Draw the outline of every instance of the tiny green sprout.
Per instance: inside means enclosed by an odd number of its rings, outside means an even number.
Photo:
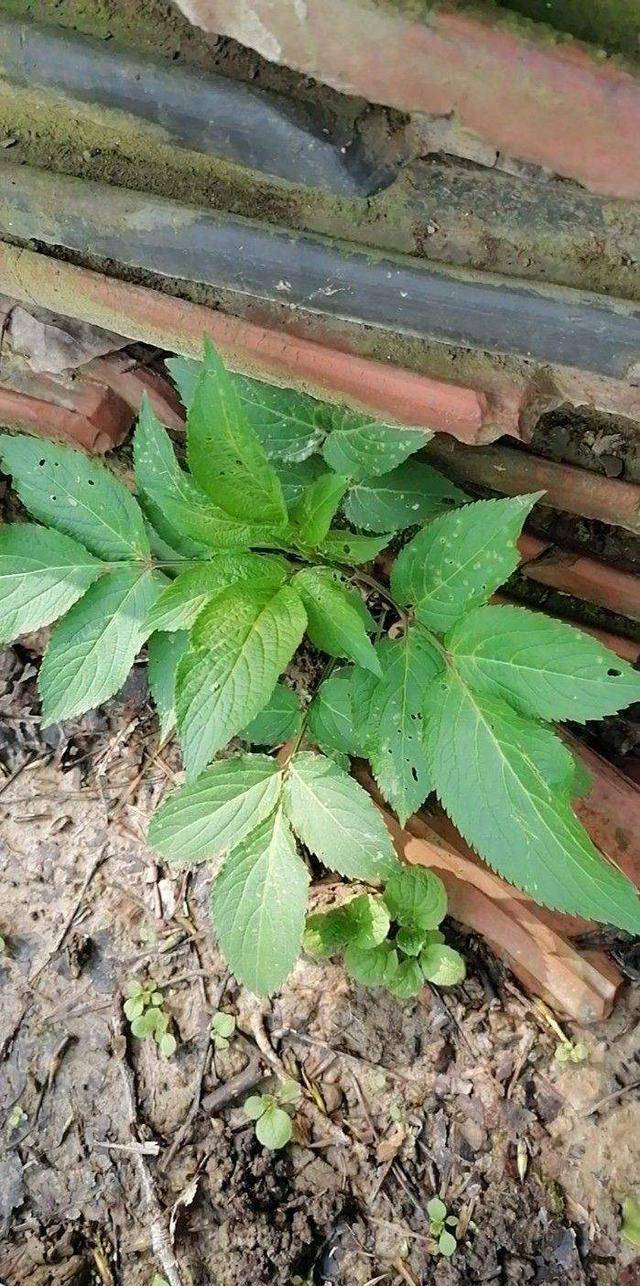
[[[439,1254],[447,1258],[452,1256],[457,1248],[457,1242],[454,1233],[449,1230],[457,1228],[459,1222],[457,1217],[448,1214],[446,1204],[436,1195],[427,1204],[427,1212],[429,1219],[431,1233],[434,1239],[435,1248]]]
[[[153,1277],[151,1280],[151,1286],[169,1286],[169,1283],[166,1278],[162,1275],[158,1273],[154,1273]]]
[[[292,1136],[292,1118],[281,1104],[295,1108],[299,1104],[302,1092],[298,1082],[288,1078],[281,1083],[273,1094],[253,1095],[246,1100],[243,1106],[244,1114],[255,1123],[255,1132],[259,1143],[268,1150],[278,1150],[286,1146]]]
[[[216,1051],[222,1051],[228,1049],[236,1028],[236,1020],[234,1016],[224,1011],[218,1010],[213,1016],[211,1022],[211,1037]]]
[[[561,1065],[571,1064],[578,1065],[582,1064],[588,1060],[588,1050],[584,1042],[579,1041],[573,1042],[564,1038],[556,1045],[554,1056],[555,1060]]]
[[[12,1133],[28,1120],[27,1114],[19,1103],[15,1103],[8,1114],[7,1121],[7,1132]]]
[[[635,1247],[640,1248],[640,1194],[630,1194],[622,1200],[622,1224],[621,1231],[624,1238]]]
[[[124,1011],[130,1025],[131,1034],[138,1039],[153,1037],[161,1054],[166,1057],[172,1057],[177,1047],[176,1039],[169,1030],[170,1020],[164,1009],[164,996],[152,979],[145,984],[133,979],[127,986],[127,998],[124,1003]]]

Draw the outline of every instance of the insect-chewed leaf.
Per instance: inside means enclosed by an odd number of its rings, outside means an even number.
[[[519,558],[515,543],[525,519],[541,493],[508,499],[480,501],[438,518],[418,533],[402,550],[391,572],[391,590],[398,603],[415,605],[417,618],[441,634],[447,632],[463,614],[485,602],[516,568]]]
[[[172,632],[156,631],[150,636],[148,644],[148,679],[150,692],[158,714],[160,729],[160,745],[162,745],[174,726],[176,721],[175,706],[175,680],[178,663],[186,651],[189,642],[188,633],[182,629]]]
[[[568,797],[574,771],[571,756],[551,731],[518,715],[505,702],[470,691],[458,675],[451,674],[447,682],[438,683],[431,691],[425,727],[425,742],[435,788],[445,809],[468,842],[497,871],[542,904],[638,932],[640,928],[640,901],[631,883],[598,852],[571,809]]]
[[[296,754],[290,764],[285,787],[285,809],[300,840],[328,867],[348,877],[370,881],[379,881],[389,876],[398,866],[392,842],[381,816],[367,792],[336,764],[324,756],[308,752]]]
[[[14,488],[28,511],[41,522],[79,541],[94,554],[107,560],[134,560],[149,557],[149,545],[142,513],[134,498],[103,464],[90,459],[78,450],[32,437],[0,435],[0,455],[5,471],[12,475]]]
[[[215,882],[211,905],[213,923],[223,955],[238,980],[259,995],[271,994],[282,986],[298,956],[304,927],[309,875],[297,852],[294,836],[287,820],[278,808],[229,853]]]
[[[166,799],[151,819],[148,835],[150,845],[173,865],[181,867],[217,858],[240,842],[274,811],[281,789],[281,774],[276,760],[264,755],[248,754],[217,761],[194,782],[184,785]]]
[[[330,530],[320,544],[319,548],[323,555],[336,562],[355,566],[372,561],[390,541],[391,535],[367,536],[336,528]]]
[[[450,510],[453,506],[465,503],[470,497],[424,462],[408,461],[381,477],[364,479],[354,484],[346,497],[344,508],[347,519],[356,527],[369,531],[382,533],[398,531],[421,524]]]
[[[404,427],[376,421],[365,415],[340,408],[331,410],[326,408],[325,417],[331,428],[323,447],[324,458],[332,469],[353,479],[358,479],[386,474],[424,446],[433,437],[432,433],[419,427]]]
[[[256,554],[241,550],[224,550],[213,555],[208,563],[182,571],[163,592],[155,604],[150,615],[150,623],[153,629],[168,631],[190,628],[206,604],[228,587],[242,583],[246,585],[276,589],[283,584],[290,568],[286,561],[274,555]]]
[[[191,646],[178,666],[176,681],[176,705],[178,726],[187,774],[191,779],[205,767],[210,758],[255,717],[269,700],[278,679],[302,639],[306,623],[304,608],[295,590],[285,584],[277,590],[239,585],[226,590],[204,609],[193,626]]]
[[[367,753],[375,779],[384,797],[393,807],[401,823],[423,803],[432,786],[422,736],[423,709],[429,686],[443,669],[443,662],[440,655],[418,627],[410,627],[402,638],[396,640],[384,639],[375,648],[384,675],[373,690],[369,712]]]
[[[387,882],[384,893],[384,900],[391,916],[399,924],[413,929],[430,930],[437,928],[445,916],[447,909],[447,895],[442,881],[434,872],[418,867],[400,866]]]
[[[197,483],[214,502],[235,520],[283,527],[287,520],[287,512],[278,478],[267,457],[259,438],[247,419],[235,385],[212,346],[205,342],[204,365],[187,415],[187,445],[189,466]]]
[[[155,572],[141,570],[136,566],[126,566],[104,576],[89,589],[81,600],[72,607],[54,629],[40,669],[39,686],[43,710],[43,725],[83,713],[110,698],[123,684],[138,652],[148,636],[147,618],[151,605],[161,589],[164,579]]]
[[[8,642],[27,632],[46,626],[63,614],[80,598],[92,583],[106,571],[107,567],[76,541],[56,531],[31,523],[16,523],[0,528],[0,641]]]
[[[323,440],[324,432],[320,421],[325,405],[310,396],[288,389],[273,387],[247,377],[235,375],[233,379],[246,417],[260,439],[268,457],[289,462],[300,462],[312,455]]]
[[[211,549],[246,548],[252,544],[278,545],[278,535],[272,525],[255,524],[233,518],[220,507],[216,507],[194,479],[179,466],[169,435],[154,414],[147,399],[143,399],[134,440],[134,459],[137,490],[146,513],[161,537],[183,556],[194,557],[210,554]]]
[[[298,734],[302,723],[302,712],[296,693],[282,682],[278,681],[268,702],[256,717],[239,734],[243,739],[255,745],[276,747]]]
[[[329,569],[320,567],[311,567],[299,572],[293,583],[300,594],[307,613],[309,637],[315,646],[333,656],[348,658],[377,675],[382,672],[374,649],[367,635],[367,628],[374,629],[374,623],[357,592],[349,589],[341,582],[340,577]]]
[[[303,493],[291,512],[291,522],[295,526],[301,544],[313,548],[322,543],[327,536],[332,520],[340,505],[348,484],[348,478],[331,472],[326,472],[316,479]]]
[[[352,699],[353,666],[346,666],[325,680],[319,687],[309,707],[308,724],[309,733],[319,748],[353,755],[364,754],[364,743],[360,720],[356,724]],[[377,682],[369,671],[362,671],[371,681],[372,687]]]
[[[466,967],[464,959],[459,952],[445,944],[433,944],[426,945],[420,956],[420,965],[426,980],[438,986],[453,986],[463,982],[466,975]]]
[[[522,713],[549,720],[554,719],[582,722],[611,714],[640,699],[640,674],[593,638],[566,624],[520,607],[486,606],[475,611],[456,625],[447,642],[457,668],[466,682],[477,691],[506,699]]]

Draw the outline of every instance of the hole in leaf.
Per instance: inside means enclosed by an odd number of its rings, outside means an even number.
[[[95,484],[94,480],[90,479],[87,480],[89,486],[94,486]]]
[[[44,458],[38,461],[40,467],[42,467],[44,466],[46,462]]]
[[[612,667],[608,667],[607,673],[609,677],[621,677],[622,672],[618,668]]]

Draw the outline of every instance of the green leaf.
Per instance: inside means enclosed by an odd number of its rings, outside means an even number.
[[[170,1057],[175,1053],[177,1046],[176,1038],[170,1032],[164,1032],[159,1037],[157,1041],[160,1052],[164,1057]]]
[[[353,927],[348,903],[323,912],[316,913],[307,917],[303,939],[303,949],[310,955],[323,958],[333,955],[351,940]]]
[[[418,533],[402,550],[391,572],[391,590],[398,604],[415,604],[417,619],[438,632],[445,633],[467,612],[485,602],[518,566],[519,554],[515,543],[525,519],[541,493],[509,499],[480,501],[438,518]]]
[[[123,1006],[124,1012],[126,1017],[130,1022],[141,1016],[144,1010],[144,998],[140,996],[138,997],[129,997],[125,1002]]]
[[[77,542],[58,532],[30,523],[16,523],[0,528],[0,642],[9,642],[20,635],[47,625],[65,613],[72,605],[107,568]]]
[[[440,1234],[438,1241],[438,1249],[440,1254],[447,1258],[452,1256],[455,1252],[457,1248],[457,1242],[452,1233],[445,1229]]]
[[[201,566],[193,567],[181,572],[163,592],[153,607],[150,617],[152,629],[165,630],[190,629],[205,605],[230,586],[240,584],[277,589],[283,584],[291,567],[285,560],[274,555],[256,554],[240,550],[223,550],[211,556],[210,560]]]
[[[631,1193],[622,1200],[622,1235],[629,1243],[636,1247],[640,1248],[640,1196]]]
[[[268,385],[244,376],[235,375],[233,379],[246,417],[260,439],[269,458],[292,462],[300,462],[311,456],[318,448],[324,437],[324,430],[319,422],[325,409],[324,404],[309,396],[292,390]]]
[[[236,1027],[236,1021],[235,1016],[224,1011],[216,1011],[213,1016],[211,1022],[211,1028],[215,1034],[227,1040],[234,1034]]]
[[[357,591],[349,590],[342,584],[338,575],[327,568],[311,567],[299,572],[293,582],[300,594],[307,614],[308,622],[307,629],[309,637],[316,647],[332,656],[347,657],[377,675],[381,674],[380,666],[374,649],[368,637],[363,619],[363,603]]]
[[[279,477],[285,502],[289,510],[300,500],[306,488],[324,474],[325,470],[324,462],[320,456],[315,455],[297,463],[276,462],[274,466]]]
[[[422,804],[432,788],[422,736],[423,706],[429,686],[443,669],[443,662],[440,655],[418,627],[410,627],[399,640],[383,639],[375,648],[384,675],[373,691],[369,712],[367,752],[375,779],[384,797],[396,812],[401,824]]]
[[[107,560],[146,559],[150,552],[142,514],[134,498],[103,464],[89,458],[78,450],[40,439],[0,435],[0,455],[4,470],[12,475],[14,487],[26,509],[39,521],[79,541],[94,554]]]
[[[287,512],[278,477],[269,462],[261,442],[248,421],[233,380],[224,367],[212,345],[205,341],[204,366],[187,415],[187,447],[189,467],[197,483],[216,504],[234,519],[276,526],[283,526],[287,520]]]
[[[462,491],[428,465],[420,461],[410,460],[381,477],[364,479],[354,484],[346,497],[344,509],[347,520],[356,527],[373,532],[394,532],[425,523],[469,499]]]
[[[370,894],[362,894],[352,899],[345,907],[350,925],[350,938],[357,946],[367,950],[379,945],[387,936],[390,926],[390,920],[387,908],[382,900]]]
[[[432,1223],[443,1223],[447,1215],[447,1208],[445,1203],[437,1196],[430,1199],[426,1208],[429,1219]]]
[[[282,682],[278,681],[268,702],[256,717],[239,734],[242,738],[252,744],[276,747],[298,734],[302,723],[302,712],[296,694]]]
[[[302,1090],[300,1082],[291,1077],[287,1077],[279,1083],[276,1093],[280,1103],[284,1103],[297,1106],[299,1105],[302,1097]]]
[[[309,708],[307,724],[310,735],[319,748],[354,755],[364,753],[364,743],[359,721],[356,727],[352,697],[353,666],[345,666],[325,680],[318,688]],[[368,671],[362,671],[371,680],[372,688],[377,681]]]
[[[286,585],[275,591],[239,585],[226,590],[202,611],[192,630],[192,645],[179,664],[176,679],[176,705],[178,726],[187,774],[193,779],[212,756],[255,717],[269,700],[279,676],[286,667],[304,634],[306,619],[301,600],[293,589]]]
[[[281,776],[277,762],[267,755],[247,754],[217,761],[194,782],[184,785],[166,799],[151,819],[148,834],[149,845],[178,868],[216,858],[235,846],[271,814],[277,803],[281,788]]]
[[[323,448],[324,457],[331,468],[354,479],[359,479],[386,474],[424,446],[434,434],[419,427],[402,427],[372,420],[366,415],[346,410],[335,409],[329,416],[334,430],[326,437]]]
[[[420,956],[420,965],[426,980],[438,986],[452,986],[457,985],[463,981],[466,975],[466,967],[464,959],[458,951],[446,945],[432,943],[425,947]]]
[[[151,696],[158,714],[160,729],[160,745],[162,745],[173,728],[176,720],[175,707],[175,682],[177,667],[188,646],[188,633],[182,629],[171,633],[157,631],[152,634],[148,643],[148,679]]]
[[[640,673],[593,638],[566,624],[519,607],[498,607],[486,606],[475,611],[458,623],[446,642],[462,677],[468,685],[478,692],[506,699],[523,714],[550,720],[554,719],[581,722],[611,714],[640,699]]]
[[[303,934],[309,875],[298,854],[293,834],[281,811],[277,810],[230,852],[215,883],[212,898],[212,917],[222,953],[237,979],[258,995],[272,994],[281,987],[297,959]]]
[[[435,787],[443,805],[466,840],[497,871],[542,904],[637,932],[640,928],[640,902],[631,883],[598,852],[570,808],[569,797],[574,771],[571,755],[551,731],[525,719],[499,700],[471,692],[454,672],[449,679],[430,690],[430,708],[425,724],[425,741]]]
[[[188,410],[192,402],[199,379],[202,372],[203,364],[201,360],[179,356],[165,359],[165,365],[177,389],[184,407]]]
[[[351,878],[375,881],[383,880],[396,869],[397,861],[391,839],[379,812],[367,792],[335,763],[324,756],[304,751],[291,760],[285,786],[285,810],[299,838],[329,868]]]
[[[269,1102],[266,1096],[260,1095],[251,1095],[245,1101],[243,1105],[244,1114],[251,1120],[258,1120],[268,1108]]]
[[[148,635],[147,615],[164,582],[158,574],[133,565],[109,573],[92,585],[83,598],[73,606],[53,630],[40,670],[38,684],[41,697],[43,726],[84,713],[105,701],[120,689]]]
[[[319,552],[331,560],[344,563],[352,566],[360,565],[372,561],[389,542],[391,536],[387,535],[371,537],[355,534],[349,531],[335,528],[330,530],[319,546]]]
[[[255,1129],[257,1139],[267,1150],[278,1150],[286,1146],[292,1137],[292,1124],[290,1116],[281,1108],[275,1105],[270,1105],[257,1121]]]
[[[399,966],[394,978],[388,983],[389,991],[399,999],[405,1000],[415,998],[423,989],[424,981],[421,968],[415,959],[400,960]]]
[[[395,939],[397,948],[409,956],[415,957],[419,955],[425,944],[426,940],[426,933],[422,930],[411,928],[401,928],[398,932]]]
[[[440,878],[433,872],[422,867],[399,866],[386,883],[383,897],[392,918],[401,925],[413,929],[430,930],[436,928],[445,917],[447,909],[447,898],[444,886]]]
[[[332,520],[340,505],[348,485],[348,478],[326,471],[307,487],[291,512],[291,522],[296,527],[301,544],[310,548],[315,548],[323,542],[328,534]]]
[[[351,942],[347,947],[344,956],[344,963],[346,971],[353,980],[365,986],[374,987],[389,985],[397,973],[399,965],[397,953],[387,941],[370,950],[362,948]]]

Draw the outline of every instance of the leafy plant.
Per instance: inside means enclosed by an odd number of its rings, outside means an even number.
[[[588,1060],[588,1049],[584,1042],[580,1041],[574,1042],[567,1039],[562,1039],[557,1045],[554,1052],[554,1058],[560,1065],[573,1064],[578,1065],[582,1064]]]
[[[164,1008],[164,999],[162,991],[158,989],[154,981],[150,979],[145,985],[138,980],[133,980],[127,986],[127,998],[124,1003],[124,1012],[129,1022],[132,1035],[139,1039],[151,1037],[155,1040],[161,1053],[166,1057],[170,1057],[176,1050],[177,1044],[175,1037],[169,1030],[170,1019]]]
[[[214,1047],[218,1051],[222,1051],[228,1049],[236,1028],[236,1021],[234,1016],[224,1011],[217,1011],[213,1016],[211,1022],[211,1037]]]
[[[294,1080],[288,1080],[281,1083],[274,1094],[251,1095],[242,1106],[246,1116],[255,1123],[256,1137],[263,1147],[269,1150],[277,1150],[285,1147],[292,1137],[292,1119],[286,1107],[294,1108],[299,1104],[301,1093],[299,1085]]]
[[[380,791],[402,822],[433,791],[470,844],[501,874],[544,904],[638,932],[640,907],[631,883],[595,849],[570,807],[583,783],[569,750],[548,725],[554,718],[583,721],[612,713],[640,697],[640,676],[589,636],[521,608],[491,606],[489,598],[518,565],[516,541],[536,496],[473,503],[427,465],[409,458],[430,436],[421,429],[402,428],[227,373],[209,344],[200,363],[176,358],[169,365],[187,406],[186,469],[148,403],[142,407],[134,439],[135,495],[105,466],[68,447],[21,436],[0,435],[0,456],[32,521],[5,526],[0,532],[0,637],[7,641],[56,621],[38,674],[44,725],[81,714],[117,692],[142,646],[148,643],[150,685],[164,739],[176,726],[187,782],[163,803],[150,825],[149,840],[176,867],[208,861],[217,866],[211,913],[222,951],[236,975],[258,994],[278,989],[295,962],[304,928],[309,870],[298,845],[340,875],[375,887],[399,870],[390,837],[369,795],[348,774],[350,755],[367,756]],[[325,678],[304,709],[286,670],[305,636],[328,660]],[[397,532],[418,526],[393,563],[389,583],[374,578],[368,565]],[[219,757],[236,736],[246,743],[237,755]],[[278,762],[267,751],[286,740],[293,744]]]
[[[436,1195],[427,1204],[427,1212],[430,1223],[430,1231],[434,1239],[438,1253],[446,1257],[451,1257],[457,1249],[457,1242],[453,1230],[457,1228],[459,1222],[457,1217],[448,1214],[446,1204]]]
[[[458,952],[445,944],[444,937],[438,928],[447,911],[447,898],[443,883],[436,874],[422,868],[399,868],[387,881],[382,896],[362,894],[335,908],[308,916],[302,946],[311,954],[322,958],[343,953],[346,970],[355,981],[371,987],[382,986],[400,999],[410,999],[418,994],[426,981],[442,986],[456,985],[465,978],[465,962]]]

